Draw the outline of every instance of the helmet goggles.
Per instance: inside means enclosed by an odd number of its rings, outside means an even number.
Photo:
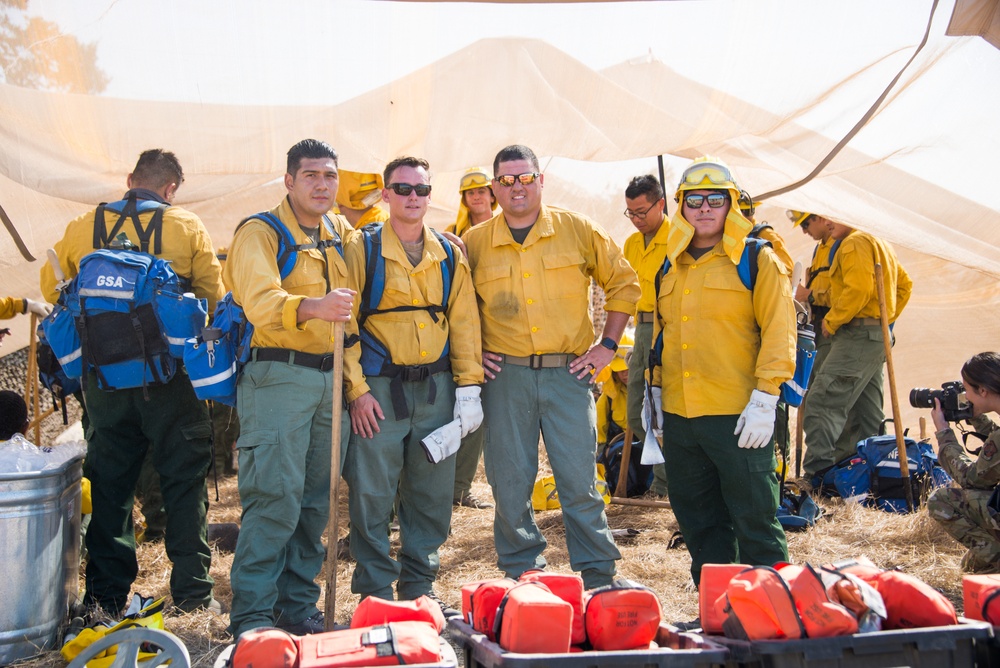
[[[475,172],[468,172],[461,178],[459,190],[461,192],[477,188],[490,186],[490,178],[483,172],[473,171]]]
[[[688,189],[699,186],[733,187],[735,182],[728,167],[719,163],[707,162],[703,162],[690,165],[683,173],[678,189]]]

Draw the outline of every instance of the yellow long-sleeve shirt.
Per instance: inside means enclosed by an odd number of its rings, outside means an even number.
[[[467,231],[463,238],[468,250],[480,313],[484,350],[516,356],[552,353],[583,354],[594,342],[593,326],[589,311],[591,277],[606,293],[605,310],[633,314],[641,294],[636,275],[613,240],[591,220],[579,214],[559,208],[542,205],[538,218],[522,245],[514,241],[503,213]]]
[[[628,237],[624,245],[623,253],[629,264],[636,272],[641,290],[641,297],[637,304],[637,312],[652,312],[655,307],[655,288],[654,281],[659,271],[662,267],[667,253],[667,237],[669,233],[669,222],[665,214],[662,224],[648,244],[645,243],[644,235],[640,232],[634,233]]]
[[[810,301],[816,305],[827,308],[831,305],[830,296],[831,283],[830,272],[830,257],[835,241],[832,237],[816,245],[809,272],[810,277],[807,286],[811,292]]]
[[[326,261],[323,252],[315,248],[299,250],[295,267],[285,279],[281,281],[277,264],[278,238],[276,233],[266,222],[251,219],[239,229],[233,239],[224,270],[226,283],[231,285],[235,301],[243,307],[248,320],[255,326],[251,346],[283,348],[314,354],[328,354],[334,351],[334,323],[316,319],[297,323],[299,305],[306,298],[321,298],[327,293],[325,275],[328,270],[331,288],[355,287],[349,276],[346,262],[334,247],[326,248]],[[287,198],[270,212],[277,216],[292,234],[298,244],[312,243],[299,225]],[[348,242],[355,233],[343,217],[332,214],[329,219],[343,241]],[[350,358],[360,355],[357,345],[345,349],[345,369]],[[349,336],[358,332],[354,319],[345,325],[345,333]],[[333,238],[324,225],[320,225],[321,240]]]
[[[192,291],[197,297],[207,299],[210,313],[214,312],[215,304],[225,293],[221,279],[221,268],[208,233],[198,216],[180,207],[170,206],[164,211],[161,235],[161,251],[156,257],[171,261],[171,267],[178,276],[190,281]],[[95,250],[93,239],[96,209],[69,222],[63,237],[54,247],[62,269],[68,280],[78,275],[81,259]],[[43,296],[51,303],[57,302],[56,280],[52,266],[46,262],[40,269],[40,283]],[[127,220],[120,230],[138,247],[140,241],[132,223]],[[110,233],[118,217],[113,211],[105,211],[105,232]],[[151,211],[138,216],[145,228],[155,212]],[[152,241],[149,250],[153,250]]]
[[[9,319],[25,312],[26,308],[26,300],[22,298],[4,297],[0,299],[0,320],[5,319]]]
[[[654,323],[654,338],[663,331],[663,349],[660,367],[653,367],[653,383],[662,387],[662,410],[685,417],[741,414],[754,389],[773,395],[779,394],[779,385],[793,376],[795,365],[796,321],[788,276],[772,249],[762,248],[758,257],[758,276],[752,293],[741,282],[735,265],[720,243],[696,261],[686,252],[681,253],[672,269],[662,278]]]
[[[389,219],[389,213],[383,208],[376,204],[366,211],[359,219],[354,227],[355,229],[359,229],[369,224],[379,222],[386,223]]]
[[[444,314],[437,314],[437,322],[426,309],[372,314],[363,326],[388,348],[393,363],[406,366],[431,364],[439,359],[447,343],[454,380],[458,386],[481,384],[484,380],[479,322],[469,265],[461,252],[454,248],[456,263],[449,300]],[[378,308],[383,310],[400,307],[441,305],[443,300],[443,279],[440,264],[445,261],[446,252],[436,237],[425,226],[423,258],[415,267],[411,264],[390,222],[382,226],[381,250],[385,268],[385,287]],[[347,264],[358,285],[359,297],[355,301],[355,321],[359,312],[366,279],[365,249],[362,235],[358,234],[347,248]],[[349,402],[369,391],[359,362],[350,362],[345,357],[345,372],[351,381],[347,396]]]
[[[888,319],[890,323],[894,322],[907,304],[912,290],[912,282],[904,268],[900,265],[892,248],[885,242],[867,233],[853,230],[842,240],[829,271],[831,283],[831,309],[823,319],[831,333],[836,332],[841,326],[855,318],[880,318],[880,310],[874,274],[876,263],[881,263]]]
[[[607,444],[609,427],[609,405],[610,407],[610,419],[624,431],[627,424],[627,388],[613,375],[602,385],[602,392],[596,403],[597,425],[597,435],[598,443]]]

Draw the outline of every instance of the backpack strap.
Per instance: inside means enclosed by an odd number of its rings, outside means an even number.
[[[162,225],[164,212],[168,205],[154,200],[143,200],[139,202],[134,192],[127,199],[112,203],[100,203],[95,212],[93,243],[94,250],[107,248],[121,230],[126,220],[130,220],[140,241],[140,252],[149,253],[149,240],[153,239],[153,250],[151,254],[158,256],[161,252]],[[105,211],[109,209],[119,216],[109,233],[106,228]],[[144,227],[139,219],[140,214],[156,209],[148,224]]]

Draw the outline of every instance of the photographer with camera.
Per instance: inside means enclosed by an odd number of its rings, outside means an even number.
[[[940,523],[947,532],[969,549],[960,563],[964,572],[1000,572],[1000,505],[994,497],[1000,478],[1000,429],[985,413],[1000,412],[1000,353],[983,351],[966,361],[961,370],[964,398],[957,383],[946,383],[941,390],[913,390],[910,404],[927,406],[933,400],[931,416],[935,426],[941,465],[960,487],[942,487],[933,492],[927,503],[929,515]],[[949,423],[965,418],[985,440],[977,460],[972,460],[959,442]]]

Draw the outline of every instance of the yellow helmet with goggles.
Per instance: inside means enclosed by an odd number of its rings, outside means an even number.
[[[463,193],[468,190],[483,187],[491,187],[491,178],[484,167],[471,167],[463,175],[460,181],[459,193]]]
[[[682,173],[674,198],[675,202],[680,203],[683,192],[693,190],[729,190],[732,200],[748,218],[753,216],[755,208],[750,195],[739,188],[729,167],[719,159],[709,156],[704,156],[694,160]]]
[[[793,223],[793,227],[797,227],[804,224],[809,217],[813,215],[812,213],[803,211],[786,210],[786,215]]]

